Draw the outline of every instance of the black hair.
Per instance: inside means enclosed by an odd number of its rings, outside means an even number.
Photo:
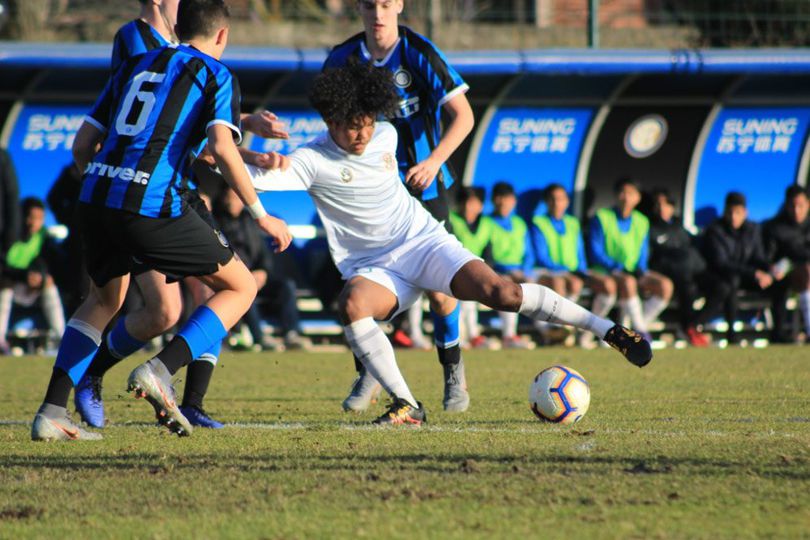
[[[628,177],[618,179],[613,186],[613,190],[614,194],[618,194],[622,191],[624,187],[629,185],[634,187],[637,191],[641,192],[640,186],[638,182]]]
[[[229,9],[223,0],[181,0],[178,5],[177,20],[175,31],[178,39],[185,42],[197,37],[211,37],[215,31],[227,23],[230,17]]]
[[[808,197],[808,193],[806,188],[799,185],[795,184],[788,187],[785,192],[785,202],[790,201],[797,197],[801,195]]]
[[[543,192],[543,197],[546,202],[550,199],[552,195],[555,191],[560,190],[564,191],[567,196],[567,191],[561,184],[557,183],[553,183],[548,185]]]
[[[369,117],[376,119],[393,117],[397,109],[399,98],[393,80],[393,74],[390,70],[377,68],[368,63],[361,63],[354,61],[343,67],[326,69],[315,78],[309,96],[310,103],[319,113],[325,122],[340,125],[348,125],[362,118]]]
[[[515,195],[514,189],[509,183],[502,181],[496,183],[493,187],[491,196],[493,201],[498,197],[510,195]]]
[[[27,197],[20,202],[23,216],[27,216],[32,209],[36,208],[44,210],[45,206],[44,202],[40,199],[36,197]]]
[[[482,187],[463,186],[458,191],[456,197],[456,202],[459,208],[462,208],[466,203],[468,201],[472,199],[476,199],[482,202],[484,201],[485,191]]]
[[[747,207],[747,203],[745,195],[740,192],[732,191],[727,194],[725,200],[725,208],[737,206]]]
[[[674,206],[674,201],[668,189],[664,188],[657,188],[651,193],[651,198],[653,202],[657,202],[658,197],[663,197],[667,203]]]

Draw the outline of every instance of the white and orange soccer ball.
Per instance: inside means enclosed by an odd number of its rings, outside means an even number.
[[[556,365],[543,370],[534,378],[529,390],[529,402],[532,410],[538,418],[544,421],[561,424],[572,424],[577,422],[584,416],[588,409],[590,401],[590,390],[588,382],[576,370],[560,365]]]

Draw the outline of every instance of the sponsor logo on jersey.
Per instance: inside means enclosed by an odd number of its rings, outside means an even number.
[[[345,167],[340,170],[340,180],[345,183],[350,183],[353,179],[353,174],[351,170]]]
[[[107,177],[111,179],[118,179],[125,181],[143,185],[147,184],[151,174],[130,168],[110,165],[98,162],[91,162],[85,169],[85,174],[94,174],[100,177]]]
[[[413,78],[411,74],[406,70],[401,67],[394,73],[394,81],[396,86],[403,89],[407,88],[411,85]]]

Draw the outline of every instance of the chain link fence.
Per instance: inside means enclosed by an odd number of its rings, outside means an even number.
[[[810,0],[601,0],[594,2],[590,0],[405,0],[403,22],[428,35],[444,49],[502,49],[588,46],[590,5],[596,3],[598,14],[597,36],[600,47],[659,48],[725,47],[800,47],[810,45]],[[356,0],[229,0],[234,17],[232,39],[234,44],[307,47],[330,46],[361,29],[356,10]],[[136,15],[139,5],[135,0],[0,0],[7,16],[0,32],[5,39],[79,41],[109,41],[119,25]]]

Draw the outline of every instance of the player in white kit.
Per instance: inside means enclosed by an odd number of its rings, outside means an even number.
[[[290,166],[284,171],[247,166],[257,191],[307,190],[322,220],[333,260],[347,282],[339,300],[339,310],[346,337],[355,355],[393,397],[393,404],[387,412],[374,421],[380,424],[421,424],[425,419],[424,409],[414,397],[397,366],[392,345],[377,324],[408,308],[425,291],[437,291],[462,300],[477,301],[500,311],[519,312],[531,318],[589,330],[613,346],[640,368],[652,359],[650,344],[637,333],[601,318],[543,286],[535,284],[517,284],[502,278],[464,247],[409,194],[399,177],[396,160],[397,132],[391,124],[375,120],[390,114],[398,102],[391,73],[358,63],[335,69],[328,69],[316,78],[309,100],[326,122],[329,132],[289,154]],[[261,165],[262,155],[255,162]]]

